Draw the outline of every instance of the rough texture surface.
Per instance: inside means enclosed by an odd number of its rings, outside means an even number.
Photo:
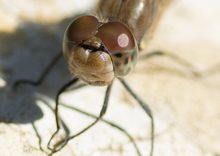
[[[39,156],[48,155],[40,149],[40,145],[46,151],[46,145],[49,138],[55,130],[54,117],[50,107],[54,107],[54,98],[58,88],[68,81],[70,77],[66,63],[62,60],[58,63],[42,85],[36,88],[28,86],[21,86],[16,92],[10,91],[11,83],[20,78],[37,79],[42,69],[46,66],[61,47],[62,34],[71,18],[66,18],[80,13],[94,1],[90,0],[68,0],[64,2],[60,0],[47,0],[33,1],[28,0],[12,1],[0,0],[0,123],[0,156]],[[132,87],[150,106],[154,113],[156,125],[156,135],[155,156],[220,156],[220,121],[220,72],[211,72],[200,78],[192,76],[188,69],[165,57],[156,57],[138,63],[135,72],[125,78]],[[160,50],[175,54],[181,58],[188,61],[192,64],[191,68],[203,73],[219,64],[220,64],[220,41],[219,0],[214,0],[210,2],[203,0],[180,0],[175,2],[169,7],[158,28],[153,39],[144,51]],[[72,141],[61,151],[54,155],[59,156],[132,156],[136,155],[133,147],[126,137],[117,130],[101,122],[84,134]],[[105,118],[115,122],[125,128],[136,140],[144,156],[148,156],[149,148],[149,133],[150,121],[136,103],[117,81],[111,95],[110,106]],[[62,103],[74,106],[95,114],[99,112],[103,98],[105,89],[97,87],[87,87],[74,92],[70,91],[61,96]],[[73,134],[93,120],[72,110],[61,107],[60,113]]]

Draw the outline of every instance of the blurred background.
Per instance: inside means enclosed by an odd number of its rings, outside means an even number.
[[[138,62],[136,70],[125,78],[132,87],[150,106],[154,114],[156,127],[155,156],[220,156],[220,121],[220,28],[220,0],[176,0],[167,9],[151,42],[146,45],[142,53],[160,50],[175,55],[189,62],[191,67],[181,66],[172,59],[164,57],[156,57]],[[11,84],[18,79],[22,78],[36,80],[44,68],[60,50],[64,30],[73,17],[90,11],[97,4],[95,0],[64,0],[0,0],[0,156],[42,156],[47,155],[46,145],[49,138],[55,130],[55,122],[52,109],[54,105],[54,98],[57,90],[71,78],[67,65],[63,58],[50,73],[42,85],[38,87],[34,87],[26,85],[19,87],[16,92],[11,90]],[[60,156],[136,156],[135,150],[127,137],[117,130],[101,122],[84,134],[72,141],[61,151],[54,155]],[[149,143],[150,121],[143,111],[118,82],[116,82],[112,92],[108,111],[105,118],[116,123],[126,129],[134,138],[144,156],[149,154]],[[99,113],[104,96],[105,87],[88,87],[73,92],[69,91],[61,96],[61,102],[95,114]],[[73,110],[61,107],[60,112],[62,118],[68,126],[72,134],[94,120]],[[197,71],[201,76],[193,76],[189,70]]]

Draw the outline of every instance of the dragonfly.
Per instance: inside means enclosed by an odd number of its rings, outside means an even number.
[[[124,78],[127,75],[134,69],[139,57],[138,57],[141,50],[141,43],[144,36],[151,37],[156,27],[161,16],[171,0],[99,0],[96,7],[95,12],[87,15],[83,15],[76,18],[71,22],[64,33],[63,42],[63,51],[57,55],[42,73],[40,77],[37,81],[23,80],[19,80],[14,83],[14,88],[21,84],[27,83],[25,84],[37,85],[41,84],[45,77],[63,55],[68,64],[69,70],[73,76],[72,80],[61,87],[56,96],[55,102],[56,102],[55,110],[56,130],[48,142],[48,148],[54,153],[59,151],[72,139],[77,137],[92,127],[102,119],[107,110],[112,87],[114,81],[119,80],[125,88],[145,112],[151,120],[151,128],[150,133],[151,137],[150,150],[149,155],[152,156],[154,149],[154,121],[153,114],[148,104],[141,99],[131,88]],[[55,147],[51,147],[51,142],[58,133],[61,127],[60,125],[59,112],[59,98],[62,93],[72,86],[76,85],[79,81],[82,81],[86,84],[96,86],[107,86],[104,101],[98,117],[97,116],[93,122],[77,133],[57,142]],[[146,58],[156,55],[163,55],[161,53],[156,52],[148,54]],[[137,154],[141,156],[140,150],[137,150]]]

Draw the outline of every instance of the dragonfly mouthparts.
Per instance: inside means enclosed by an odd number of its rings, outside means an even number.
[[[105,47],[101,44],[99,47],[89,44],[82,43],[80,44],[79,45],[79,46],[86,50],[91,50],[91,52],[101,51],[105,52],[106,51]]]

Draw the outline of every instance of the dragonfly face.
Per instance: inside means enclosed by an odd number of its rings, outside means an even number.
[[[63,49],[64,55],[69,65],[70,71],[89,84],[94,85],[108,85],[112,82],[115,77],[119,77],[127,75],[133,68],[136,63],[138,50],[137,45],[135,39],[130,30],[126,25],[118,21],[112,21],[105,23],[99,22],[97,18],[93,16],[81,16],[72,22],[66,30],[64,37],[63,44]]]

